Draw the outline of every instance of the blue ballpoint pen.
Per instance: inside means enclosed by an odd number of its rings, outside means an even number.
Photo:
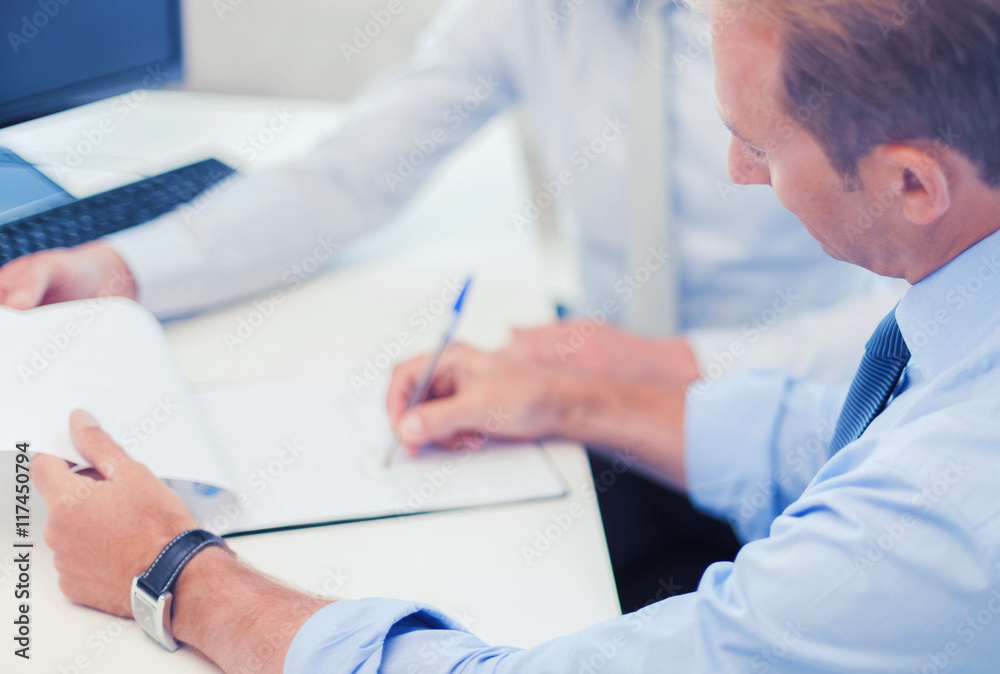
[[[441,343],[434,353],[419,384],[409,399],[407,410],[424,401],[429,391],[437,365],[446,349],[453,340],[464,304],[465,297],[472,281],[471,275],[466,281],[454,304],[451,321]],[[401,437],[396,433],[383,462],[385,469],[390,466],[401,444]]]

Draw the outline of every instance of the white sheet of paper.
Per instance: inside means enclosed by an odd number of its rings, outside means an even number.
[[[15,442],[30,442],[32,452],[48,453],[82,465],[87,463],[73,447],[69,432],[69,415],[75,408],[87,409],[130,456],[146,464],[159,477],[201,482],[232,490],[229,478],[233,469],[225,465],[174,360],[159,322],[137,303],[121,298],[101,298],[46,306],[23,313],[0,307],[0,450],[12,449]]]
[[[562,496],[567,491],[543,448],[537,444],[499,445],[476,451],[427,450],[417,459],[400,452],[388,470],[381,464],[392,437],[384,404],[385,388],[370,385],[356,392],[346,379],[232,386],[199,390],[194,394],[215,437],[219,438],[228,463],[236,467],[237,502],[244,506],[234,531],[246,531],[473,507]]]
[[[384,405],[384,389],[369,385],[357,393],[346,380],[223,386],[191,393],[174,361],[159,322],[140,305],[120,297],[57,304],[22,313],[0,307],[0,451],[13,449],[18,442],[29,442],[32,450],[87,465],[71,443],[68,418],[77,407],[91,412],[121,446],[179,492],[202,525],[217,532],[248,531],[463,508],[560,496],[567,492],[543,448],[536,444],[493,447],[474,452],[429,451],[416,460],[401,453],[388,471],[380,465],[392,437]]]

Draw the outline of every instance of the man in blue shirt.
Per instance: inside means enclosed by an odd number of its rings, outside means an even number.
[[[748,372],[684,392],[657,384],[540,369],[460,348],[448,354],[433,400],[406,411],[405,401],[423,361],[400,366],[390,394],[390,413],[409,446],[460,439],[490,407],[502,406],[511,417],[502,434],[519,437],[557,434],[596,445],[628,447],[665,483],[689,490],[696,502],[732,520],[748,542],[735,561],[709,568],[697,591],[527,650],[489,646],[431,607],[395,600],[322,601],[290,591],[244,567],[216,547],[198,554],[181,574],[175,592],[174,633],[228,671],[237,671],[265,638],[280,643],[264,660],[264,671],[715,672],[993,672],[1000,661],[1000,489],[1000,319],[1000,156],[995,141],[1000,122],[1000,6],[996,0],[954,0],[946,5],[915,3],[908,14],[892,0],[706,0],[712,9],[718,109],[733,135],[728,162],[734,180],[770,185],[829,254],[915,285],[878,327],[849,390],[776,372]],[[70,513],[57,507],[60,496],[85,480],[51,457],[38,456],[32,466],[37,488],[52,507],[46,533],[62,576],[61,588],[73,600],[127,616],[128,584],[173,536],[194,524],[177,497],[131,460],[83,413],[71,420],[75,444],[99,468],[111,461],[118,468]],[[432,647],[437,658],[429,664],[421,656]],[[142,513],[110,520],[107,512]],[[835,94],[820,105],[823,87]]]
[[[579,318],[596,311],[641,336],[626,334],[608,325],[582,327],[597,334],[569,357],[558,346],[574,342],[575,321],[517,334],[507,355],[618,376],[652,377],[685,384],[703,374],[715,378],[748,366],[791,367],[803,374],[838,373],[856,366],[869,324],[896,302],[864,291],[875,282],[871,273],[829,258],[766,188],[734,185],[726,176],[724,152],[729,136],[714,117],[707,25],[668,1],[606,0],[458,0],[448,3],[411,60],[381,80],[352,106],[342,127],[304,159],[256,173],[253,165],[211,198],[89,245],[31,255],[0,268],[0,303],[19,308],[112,292],[136,298],[162,319],[187,314],[290,283],[288,273],[315,252],[319,240],[328,251],[390,222],[443,162],[494,118],[516,106],[522,110],[537,144],[547,187],[510,218],[510,226],[524,230],[539,204],[554,202],[564,236],[579,262],[583,295],[575,309]],[[726,526],[695,514],[684,501],[628,473],[614,489],[600,495],[617,582],[626,610],[645,600],[661,575],[691,589],[709,561],[731,557],[739,547]],[[642,245],[640,266],[633,257],[635,213],[648,195],[636,187],[640,175],[662,180],[649,191],[669,202],[654,227],[664,245],[652,263],[658,271],[638,284],[650,255]],[[655,540],[666,522],[673,535],[660,538],[662,550],[638,549],[628,541]],[[659,33],[664,46],[657,59],[648,46]],[[644,354],[639,368],[617,353]],[[678,339],[649,339],[672,331],[682,333]]]

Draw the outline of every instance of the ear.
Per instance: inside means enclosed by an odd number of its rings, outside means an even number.
[[[875,152],[886,177],[890,179],[900,197],[903,214],[909,222],[919,226],[930,225],[947,212],[951,204],[951,186],[942,165],[938,160],[940,154],[932,155],[910,145],[887,145],[880,148]]]

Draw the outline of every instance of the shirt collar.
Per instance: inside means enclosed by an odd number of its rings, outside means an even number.
[[[915,285],[909,290],[896,309],[896,317],[903,337],[912,355],[913,362],[928,379],[934,378],[967,355],[987,338],[998,326],[998,310],[1000,306],[1000,232],[996,232],[965,251],[946,265]]]

